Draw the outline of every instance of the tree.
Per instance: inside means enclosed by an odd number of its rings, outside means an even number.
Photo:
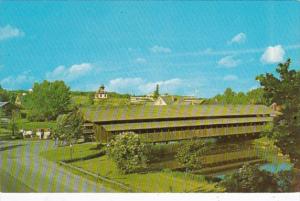
[[[252,165],[246,164],[236,172],[232,174],[226,176],[223,181],[221,181],[220,185],[224,187],[225,187],[227,192],[277,192],[278,190],[278,186],[276,176],[275,176],[268,172],[264,170],[260,170],[258,165]]]
[[[154,97],[155,99],[159,97],[160,93],[159,92],[159,83],[158,85],[157,83],[156,88],[154,92]]]
[[[147,153],[148,153],[146,145],[140,140],[139,136],[135,134],[132,132],[126,132],[119,135],[118,135],[109,143],[107,148],[108,156],[114,160],[117,166],[122,172],[126,173],[130,173],[141,169],[146,167],[148,159]]]
[[[280,63],[276,69],[276,71],[279,75],[279,77],[275,77],[273,74],[267,73],[264,75],[260,75],[256,78],[260,83],[263,88],[264,92],[264,96],[269,104],[274,103],[281,106],[282,110],[282,115],[278,115],[274,120],[274,126],[268,137],[275,139],[276,145],[281,149],[284,154],[288,154],[293,162],[296,166],[300,167],[300,154],[299,150],[300,142],[300,71],[292,70],[289,69],[291,62],[290,58],[284,63]]]
[[[8,125],[10,130],[11,130],[12,136],[13,137],[15,137],[17,133],[18,128],[17,121],[17,116],[18,118],[17,112],[13,110],[11,114],[11,118]]]
[[[4,90],[0,84],[0,86],[0,102],[5,102],[9,101],[9,94],[5,89]]]
[[[67,144],[72,144],[73,141],[77,141],[82,135],[83,131],[83,121],[84,123],[83,117],[81,113],[78,108],[74,108],[72,112],[68,114],[65,114],[58,116],[55,131],[55,135],[61,140],[66,141],[69,143]]]
[[[178,150],[176,157],[180,164],[185,168],[186,168],[186,171],[193,170],[197,169],[202,168],[203,165],[201,161],[201,156],[203,156],[211,147],[211,143],[203,141],[204,140],[188,140],[190,141],[185,141]]]
[[[33,92],[28,94],[25,99],[25,105],[26,109],[29,109],[29,119],[34,120],[51,120],[56,119],[59,114],[63,114],[69,109],[70,101],[70,91],[69,87],[67,87],[63,81],[57,81],[51,82],[45,81],[41,83],[35,83],[33,88]]]

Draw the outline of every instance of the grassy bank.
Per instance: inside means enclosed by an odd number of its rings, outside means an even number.
[[[114,180],[122,183],[134,189],[139,192],[204,192],[221,191],[221,189],[217,189],[215,183],[209,183],[201,176],[191,175],[180,172],[164,171],[150,172],[144,173],[124,174],[120,173],[116,166],[114,162],[110,160],[107,156],[101,156],[103,157],[95,158],[90,160],[80,161],[72,163],[75,166],[80,167],[84,169],[89,171]]]
[[[114,162],[110,160],[107,156],[105,156],[94,158],[87,160],[79,160],[70,164],[96,174],[118,182],[122,183],[138,192],[203,192],[222,191],[222,189],[216,188],[216,183],[210,183],[206,181],[203,176],[187,174],[181,172],[163,171],[149,172],[145,173],[123,174],[118,170]],[[97,154],[101,151],[95,147],[98,146],[92,142],[87,144],[77,144],[72,147],[72,159],[88,157],[88,156]],[[41,153],[41,155],[49,160],[59,162],[57,161],[70,160],[71,158],[71,151],[70,147],[60,147],[55,149],[54,149]]]

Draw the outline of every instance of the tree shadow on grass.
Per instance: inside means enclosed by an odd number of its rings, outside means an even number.
[[[0,150],[0,152],[10,150],[21,146],[25,146],[23,145],[20,144],[16,145],[10,145],[5,147],[1,147]]]

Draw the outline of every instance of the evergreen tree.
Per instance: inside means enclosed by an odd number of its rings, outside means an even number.
[[[158,98],[160,94],[159,91],[159,84],[156,85],[156,90],[154,92],[154,98]]]

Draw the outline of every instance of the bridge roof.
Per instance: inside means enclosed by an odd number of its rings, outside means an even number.
[[[272,109],[266,106],[262,105],[181,105],[159,106],[152,106],[147,105],[143,106],[133,106],[111,107],[83,108],[81,109],[83,113],[85,120],[91,122],[96,122],[100,123],[102,122],[140,120],[141,121],[150,119],[155,120],[171,119],[182,118],[217,117],[234,116],[257,115],[269,114],[273,113]]]
[[[147,129],[168,128],[174,128],[189,127],[194,126],[215,125],[224,125],[233,124],[244,123],[248,123],[267,122],[272,121],[272,117],[250,117],[246,118],[221,118],[213,119],[191,120],[187,120],[165,121],[152,122],[132,123],[127,123],[113,124],[103,125],[104,129],[107,131],[122,131],[143,130]]]

